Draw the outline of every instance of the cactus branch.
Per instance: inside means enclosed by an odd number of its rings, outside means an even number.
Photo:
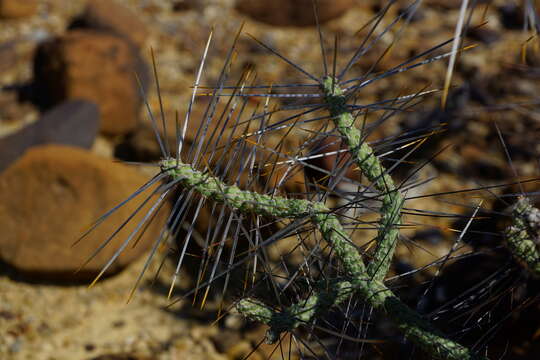
[[[309,217],[318,227],[326,241],[331,244],[336,254],[341,260],[347,272],[353,276],[362,276],[366,271],[364,264],[356,248],[352,243],[339,221],[324,204],[301,199],[287,199],[282,197],[265,195],[243,190],[234,185],[227,185],[215,178],[194,169],[190,166],[177,161],[177,159],[171,158],[162,161],[161,165],[164,172],[175,180],[179,180],[184,187],[194,190],[203,196],[217,203],[225,204],[243,213],[249,213],[276,218],[300,218]]]
[[[505,234],[507,246],[517,260],[535,277],[540,277],[540,211],[532,206],[527,198],[521,197],[514,206],[512,212],[513,224],[505,230]]]
[[[336,80],[331,77],[325,77],[322,88],[328,108],[337,129],[347,144],[352,157],[364,175],[382,195],[381,216],[377,238],[377,247],[372,261],[368,266],[368,274],[376,280],[383,280],[389,269],[399,234],[399,227],[401,220],[401,209],[403,205],[403,198],[372,149],[365,141],[364,136],[360,130],[354,126],[354,118],[347,106],[347,96],[339,86]]]
[[[337,305],[355,293],[359,294],[376,309],[388,315],[396,324],[399,329],[408,339],[416,344],[436,359],[451,359],[455,360],[482,359],[464,346],[447,338],[416,312],[403,303],[397,296],[381,282],[369,280],[358,281],[335,281],[324,287],[320,285],[308,298],[297,304],[293,305],[281,312],[277,311],[257,300],[247,298],[240,300],[236,306],[237,310],[249,318],[266,324],[270,326],[265,339],[266,343],[274,343],[279,340],[279,335],[284,331],[289,331],[327,311],[332,305]]]
[[[292,330],[303,322],[307,322],[318,314],[324,312],[331,306],[341,303],[354,291],[374,307],[388,314],[397,324],[406,337],[437,358],[442,359],[472,359],[476,356],[466,348],[444,337],[417,313],[402,302],[380,280],[372,280],[356,248],[352,243],[335,215],[323,204],[300,199],[290,199],[274,196],[270,196],[242,190],[236,186],[223,183],[218,179],[194,169],[188,165],[180,163],[177,159],[172,158],[161,161],[162,171],[186,187],[217,203],[226,204],[232,208],[243,213],[253,213],[264,216],[286,218],[298,218],[309,217],[317,226],[323,237],[332,247],[337,256],[341,261],[352,281],[341,280],[315,290],[304,302],[289,307],[285,312],[279,313],[257,301],[245,299],[238,303],[237,308],[242,314],[272,326],[266,338],[270,342],[278,341],[280,332]]]

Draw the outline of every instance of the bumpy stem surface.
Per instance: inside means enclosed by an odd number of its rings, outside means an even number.
[[[296,328],[302,324],[308,323],[312,319],[327,313],[329,308],[344,301],[350,296],[354,289],[351,283],[347,281],[334,281],[327,284],[319,284],[309,297],[303,301],[293,305],[282,312],[276,311],[263,303],[255,299],[246,298],[239,301],[236,306],[238,311],[252,319],[269,325],[270,327],[266,334],[266,343],[272,344],[278,341],[282,332],[289,331]]]
[[[257,301],[246,299],[239,302],[237,309],[245,315],[268,324],[272,327],[267,336],[267,341],[276,342],[281,332],[290,330],[320,314],[326,312],[329,307],[340,303],[350,296],[352,291],[356,292],[375,308],[385,312],[394,319],[402,332],[411,340],[430,353],[433,357],[441,359],[474,359],[474,354],[461,345],[446,338],[433,328],[430,323],[402,302],[381,281],[371,279],[359,254],[338,220],[324,204],[298,199],[289,199],[273,196],[273,197],[239,189],[237,186],[230,186],[213,177],[192,168],[173,159],[162,160],[161,166],[164,172],[181,183],[184,187],[192,189],[209,199],[218,203],[225,204],[241,212],[281,218],[298,218],[309,217],[318,227],[323,237],[332,247],[336,255],[342,262],[346,271],[352,280],[338,280],[318,289],[302,303],[293,305],[284,312],[277,312]]]
[[[354,118],[347,106],[347,97],[338,85],[336,80],[331,77],[326,77],[323,82],[323,90],[328,109],[337,129],[345,141],[356,164],[365,176],[382,195],[381,201],[382,205],[380,209],[381,216],[377,238],[377,247],[372,262],[367,266],[368,274],[376,280],[383,280],[387,273],[391,263],[399,234],[399,226],[401,222],[401,211],[403,204],[403,197],[371,148],[366,142],[362,133],[354,124]]]
[[[243,213],[251,213],[274,218],[288,218],[292,219],[309,217],[317,225],[325,240],[329,243],[349,274],[360,277],[366,272],[365,266],[356,248],[350,240],[339,221],[324,204],[301,199],[289,199],[277,196],[270,196],[242,190],[235,186],[228,185],[213,177],[193,169],[189,165],[178,163],[176,159],[168,159],[161,162],[162,167],[166,173],[175,179],[180,179],[180,183],[186,188],[193,189],[200,194],[215,202],[228,205],[232,208]]]
[[[417,313],[406,305],[397,297],[381,281],[334,281],[324,288],[320,286],[313,294],[303,301],[288,308],[281,312],[276,311],[268,306],[254,299],[241,299],[237,305],[237,310],[249,318],[271,326],[266,335],[266,342],[273,343],[277,341],[281,332],[288,331],[308,322],[313,318],[323,314],[332,306],[341,303],[353,293],[359,294],[376,309],[385,313],[394,321],[400,330],[408,339],[416,344],[436,359],[451,359],[455,360],[474,359],[483,359],[455,341],[450,340]]]
[[[505,234],[507,246],[519,262],[524,265],[527,270],[535,277],[540,277],[540,211],[531,205],[527,198],[521,197],[514,206],[512,212],[513,222],[511,226],[505,230]]]

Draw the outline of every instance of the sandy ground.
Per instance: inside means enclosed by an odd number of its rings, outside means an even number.
[[[141,259],[116,276],[104,280],[90,290],[84,285],[62,286],[27,282],[11,272],[0,274],[0,358],[9,360],[37,359],[94,359],[101,355],[114,354],[118,356],[103,359],[235,359],[246,355],[262,336],[259,327],[248,334],[240,330],[245,322],[232,314],[230,320],[213,326],[215,304],[208,304],[208,312],[199,311],[183,301],[167,308],[166,290],[172,269],[167,265],[153,288],[146,280],[127,305],[127,299],[145,259]],[[215,80],[235,32],[246,17],[233,10],[233,1],[204,1],[185,12],[173,12],[166,2],[121,0],[143,17],[150,30],[148,45],[155,49],[160,73],[165,112],[169,115],[186,110],[191,86],[205,42],[211,28],[215,27],[214,42],[205,73],[207,81]],[[507,160],[495,143],[490,119],[504,120],[502,127],[512,138],[521,134],[523,143],[538,154],[534,139],[539,128],[537,116],[525,107],[499,114],[488,113],[480,105],[472,104],[465,109],[465,119],[476,119],[468,122],[463,133],[451,134],[454,144],[442,161],[455,173],[446,173],[437,181],[414,191],[426,193],[441,192],[478,186],[480,178],[483,185],[503,183],[505,179],[486,180],[461,171],[469,159],[481,153],[485,161],[496,168],[507,168]],[[503,30],[493,5],[487,13],[488,28],[499,33],[501,39],[490,45],[481,44],[462,58],[454,82],[460,84],[477,69],[479,82],[502,75],[499,87],[518,89],[505,98],[496,100],[498,104],[530,100],[538,91],[538,82],[509,68],[518,62],[520,49],[528,34]],[[40,1],[39,15],[23,22],[14,22],[0,28],[0,42],[12,47],[12,65],[0,70],[0,86],[24,82],[31,78],[31,57],[37,39],[62,33],[70,19],[81,10],[84,1]],[[416,51],[430,47],[451,37],[458,9],[445,10],[443,17],[440,8],[431,5],[424,11],[424,18],[407,30],[383,64],[383,68],[398,64]],[[304,65],[307,71],[321,72],[319,49],[315,46],[317,35],[314,28],[277,28],[247,19],[243,30],[269,43]],[[429,82],[437,89],[443,85],[446,63],[439,62],[430,66],[428,71],[416,71],[375,84],[365,95],[365,101],[373,101],[405,91],[417,91]],[[264,52],[245,36],[239,41],[236,75],[241,74],[242,64],[254,63],[261,83],[275,82],[285,78],[289,82],[296,82],[300,75]],[[356,30],[374,14],[367,6],[356,6],[344,16],[327,24],[327,33],[340,33],[342,51],[350,50],[358,40]],[[1,93],[0,104],[7,104],[1,111],[0,135],[8,134],[37,119],[37,111],[32,106],[15,104],[13,94]],[[474,207],[480,199],[462,193],[452,200],[461,204],[444,203],[431,198],[411,202],[410,207],[465,213],[469,210],[464,204]],[[424,251],[415,251],[411,261],[416,266],[421,266],[446,253],[452,243],[445,242]],[[515,159],[520,176],[537,176],[540,172],[529,157]],[[110,155],[117,139],[99,137],[94,152]],[[427,219],[431,225],[443,228],[448,237],[454,230],[446,219]],[[381,136],[399,132],[399,121],[384,125]],[[431,175],[445,173],[440,168],[428,167],[418,176],[426,178]],[[376,59],[377,55],[370,55],[354,70],[360,72]],[[160,112],[156,93],[151,93],[149,101],[153,111]],[[440,99],[434,98],[419,106],[426,111],[435,107]],[[409,245],[398,248],[398,256],[411,258]],[[382,44],[390,45],[394,33],[383,37]],[[264,349],[253,356],[262,358],[270,350]],[[480,16],[476,12],[473,23],[480,23]],[[149,60],[149,51],[142,54]],[[483,204],[488,207],[491,199]],[[414,235],[414,229],[406,234]]]

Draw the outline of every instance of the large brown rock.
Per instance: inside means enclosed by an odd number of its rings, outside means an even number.
[[[136,14],[130,9],[112,0],[89,0],[83,13],[72,23],[72,29],[77,27],[86,28],[108,32],[127,38],[139,47],[144,49],[146,41],[150,33],[148,26],[140,19],[140,15]]]
[[[298,0],[294,1],[286,0],[276,0],[272,1],[258,0],[237,0],[236,9],[248,15],[254,19],[271,25],[282,26],[311,26],[316,24],[316,22],[313,10],[312,0]],[[344,14],[348,9],[354,5],[354,0],[318,0],[318,16],[320,23],[327,22]]]
[[[76,30],[39,46],[34,61],[34,72],[36,84],[45,106],[51,106],[68,99],[80,98],[90,100],[99,106],[101,115],[100,130],[105,133],[115,135],[129,132],[138,125],[138,114],[141,103],[140,93],[135,74],[144,79],[148,79],[148,70],[146,65],[132,45],[120,37],[92,31]]]
[[[38,5],[38,0],[0,0],[0,19],[12,19],[28,17],[33,15],[36,13]]]
[[[96,275],[147,212],[153,201],[149,202],[109,244],[79,273],[75,275],[74,271],[85,262],[97,247],[115,231],[134,211],[148,192],[123,206],[74,247],[71,246],[95,220],[133,193],[147,178],[131,167],[98,157],[82,149],[57,145],[48,145],[33,148],[0,175],[0,181],[0,249],[0,259],[24,273],[54,280],[88,280]],[[112,266],[109,273],[116,272],[144,253],[153,243],[163,226],[169,207],[166,203],[134,248],[137,236]]]

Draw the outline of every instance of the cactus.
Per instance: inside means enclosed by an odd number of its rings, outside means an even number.
[[[257,42],[308,78],[311,84],[260,86],[252,85],[249,71],[244,74],[236,86],[226,85],[239,31],[225,60],[225,64],[216,85],[210,88],[210,101],[194,145],[186,155],[184,147],[186,132],[193,104],[200,91],[200,81],[212,35],[208,40],[194,86],[193,95],[183,126],[178,125],[176,151],[174,156],[159,135],[157,121],[153,121],[163,154],[157,175],[127,202],[158,182],[163,182],[157,190],[161,195],[150,211],[103,269],[97,280],[151,218],[156,208],[177,189],[181,189],[166,229],[156,242],[139,278],[138,283],[160,245],[170,237],[178,236],[181,223],[188,222],[188,228],[169,293],[171,297],[191,238],[197,214],[205,203],[212,207],[215,228],[209,231],[206,238],[196,288],[189,294],[195,294],[204,289],[203,305],[206,300],[210,287],[219,279],[225,278],[223,293],[227,290],[234,269],[246,264],[252,267],[252,279],[261,268],[260,283],[266,283],[277,300],[274,305],[252,295],[255,291],[244,292],[233,306],[244,316],[269,326],[265,340],[271,344],[279,341],[284,333],[311,326],[330,311],[349,301],[362,303],[388,317],[408,340],[436,359],[480,359],[484,357],[436,328],[427,317],[406,305],[385,282],[392,262],[402,223],[401,216],[405,201],[401,184],[397,185],[374,147],[368,143],[365,127],[357,124],[358,116],[382,108],[388,112],[381,117],[383,121],[411,101],[432,91],[423,91],[368,105],[357,105],[361,89],[378,80],[455,55],[457,48],[448,53],[422,59],[448,42],[427,51],[381,74],[344,79],[352,65],[390,28],[386,28],[370,42],[363,43],[340,73],[336,73],[336,53],[331,74],[326,63],[326,52],[321,39],[324,68],[323,77],[317,77],[261,42]],[[314,121],[325,122],[324,129],[332,124],[335,130],[332,134],[344,143],[351,160],[369,183],[365,185],[350,179],[346,180],[374,196],[356,195],[353,200],[341,194],[335,185],[344,178],[340,171],[325,172],[333,183],[325,191],[306,192],[303,196],[282,194],[281,187],[297,166],[315,167],[309,160],[313,157],[282,152],[279,146],[267,147],[262,139],[268,134],[291,129]],[[530,205],[521,199],[514,212],[515,223],[506,231],[508,247],[535,274],[539,273],[538,238],[532,238],[531,225],[535,220],[522,214],[532,212]],[[275,279],[264,248],[289,236],[296,236],[304,249],[318,253],[318,257],[305,256],[304,263],[284,284]],[[356,208],[365,199],[380,202],[375,251],[370,252],[357,245],[345,223],[349,221],[359,224],[339,210]],[[280,108],[296,112],[290,117],[271,123],[271,118],[278,111],[270,111],[267,101],[263,110],[248,116],[243,115],[249,97],[315,99],[318,103],[296,103]],[[288,305],[281,303],[280,293],[290,287],[296,276],[308,283],[309,292]],[[263,171],[273,173],[276,167],[285,164],[285,171],[273,188],[266,184],[262,190],[256,185]],[[260,222],[279,223],[278,230],[266,239],[262,239]],[[335,194],[348,203],[339,209],[332,207],[328,194]],[[235,251],[241,240],[250,244],[241,261]],[[217,114],[217,103],[223,98],[230,99],[221,114]],[[233,249],[228,260],[221,260],[227,242]],[[189,223],[187,209],[196,203],[194,220]],[[320,236],[328,246],[308,248]],[[313,142],[328,135],[322,130],[307,141]],[[208,125],[215,118],[219,123],[213,131]],[[268,93],[251,93],[256,88],[267,89]],[[232,133],[224,134],[225,128],[232,123]],[[257,154],[261,149],[269,151],[270,155]],[[245,221],[250,221],[254,228],[246,228]],[[227,137],[224,145],[219,143],[220,137]],[[273,156],[287,160],[266,160]],[[283,88],[289,92],[271,92]],[[252,130],[257,122],[259,130]],[[334,49],[337,54],[337,40]]]
[[[524,197],[520,197],[512,209],[512,225],[505,230],[505,237],[507,246],[511,252],[515,257],[533,276],[540,277],[540,210],[533,207],[528,199]]]

